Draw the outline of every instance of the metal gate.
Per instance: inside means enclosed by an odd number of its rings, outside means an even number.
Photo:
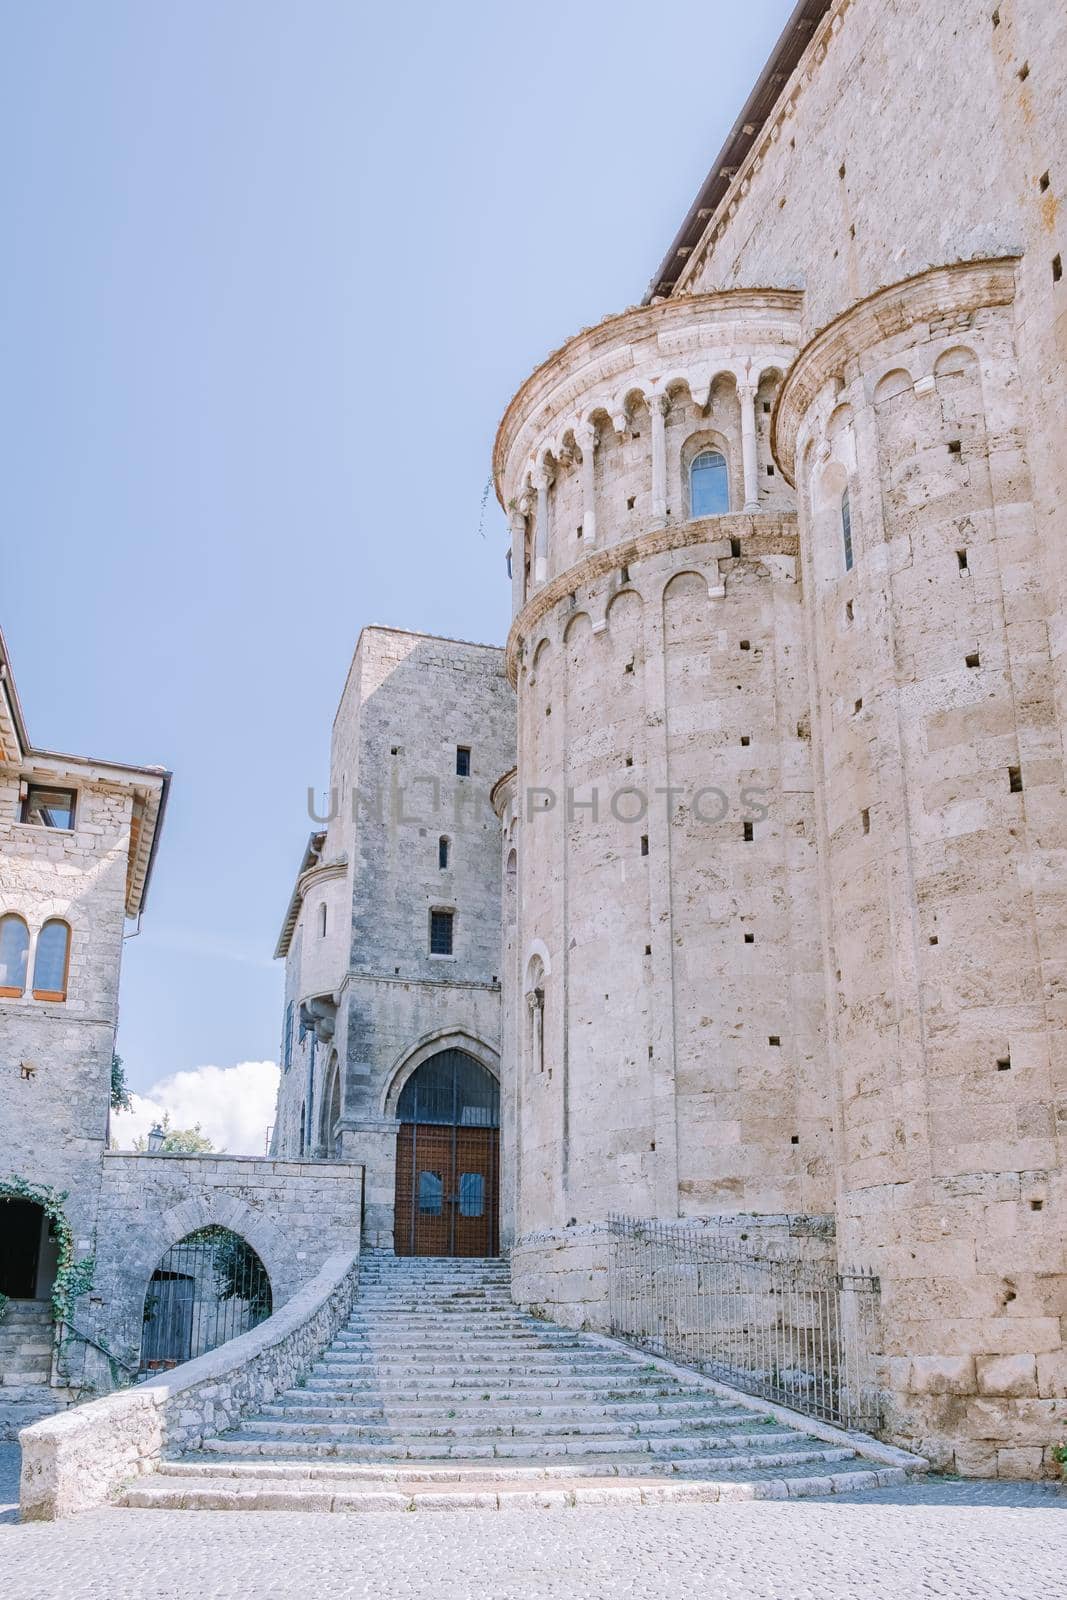
[[[459,1049],[440,1052],[421,1064],[404,1087],[399,1100],[394,1235],[394,1247],[397,1255],[488,1256],[499,1254],[499,1084],[479,1062]]]
[[[189,1235],[167,1250],[151,1279],[145,1296],[140,1369],[145,1371],[172,1367],[202,1354],[257,1325],[272,1313],[272,1295],[268,1274],[258,1254],[238,1235],[222,1227],[208,1226]]]

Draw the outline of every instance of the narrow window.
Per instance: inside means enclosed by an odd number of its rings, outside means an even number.
[[[33,993],[35,1000],[65,1001],[67,994],[70,946],[70,928],[64,921],[52,919],[44,924],[38,937],[36,951],[33,978]]]
[[[752,842],[754,837],[753,824],[750,820],[743,823],[743,838],[744,842]]]
[[[449,910],[432,910],[430,916],[430,954],[435,955],[444,955],[449,956],[453,954],[453,933],[454,913]]]
[[[870,833],[870,814],[868,809],[861,810],[861,820],[862,830],[865,835]]]
[[[576,535],[577,539],[583,539],[583,525],[578,525],[576,531]]]
[[[1050,185],[1050,175],[1049,171],[1045,171],[1039,178],[1039,188],[1041,192],[1046,192]]]
[[[1024,62],[1017,75],[1020,81],[1025,82],[1030,73],[1029,62]]]
[[[623,565],[620,570],[620,579],[621,583],[626,584],[630,582],[630,575],[628,565]]]
[[[283,1067],[285,1071],[290,1070],[292,1060],[294,1003],[290,1001],[286,1008],[284,1025],[283,1046]]]
[[[730,541],[730,549],[731,557],[738,558],[741,556],[741,543],[740,539],[736,537],[732,537]]]
[[[853,715],[859,714],[862,710],[863,706],[862,696],[854,701]]]
[[[1057,253],[1052,260],[1052,275],[1054,283],[1062,280],[1062,260],[1061,255]]]
[[[776,473],[773,464],[767,464],[766,471],[767,476],[772,476]]]
[[[1008,770],[1009,774],[1009,789],[1011,793],[1021,793],[1023,789],[1023,785],[1021,767],[1017,766],[1010,766]]]
[[[9,914],[0,918],[0,997],[17,998],[23,995],[26,983],[29,943],[28,926],[18,914]]]
[[[633,510],[635,506],[635,497],[628,497],[626,502],[627,510]]]
[[[692,518],[727,514],[729,510],[728,476],[725,458],[721,452],[714,450],[700,451],[690,466],[690,513]]]
[[[469,776],[471,771],[471,747],[457,746],[456,753],[456,775],[465,777]]]
[[[640,852],[642,856],[647,856],[649,853],[649,840],[648,836],[641,836],[640,845]]]
[[[318,915],[319,923],[319,937],[325,938],[327,931],[327,904],[324,902],[320,904]]]
[[[854,601],[848,600],[845,606],[845,616],[846,624],[851,625],[854,620]]]
[[[30,785],[22,805],[20,820],[24,823],[40,826],[69,830],[74,828],[75,802],[75,791]]]
[[[957,554],[958,568],[960,572],[966,572],[969,570],[968,563],[968,553],[965,548],[957,550]]]
[[[853,551],[849,492],[847,488],[842,496],[841,509],[841,523],[845,566],[845,570],[850,571],[853,567]]]
[[[440,870],[446,870],[449,865],[449,841],[447,837],[440,836],[438,846],[438,864]]]

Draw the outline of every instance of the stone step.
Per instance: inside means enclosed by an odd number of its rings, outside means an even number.
[[[504,1399],[487,1403],[471,1399],[461,1400],[450,1409],[444,1409],[439,1397],[436,1404],[395,1399],[386,1404],[353,1405],[351,1397],[321,1398],[301,1390],[286,1391],[278,1402],[264,1406],[261,1417],[285,1417],[291,1420],[373,1422],[394,1424],[456,1416],[466,1422],[483,1420],[496,1423],[503,1415],[516,1421],[556,1416],[573,1420],[615,1418],[624,1423],[655,1418],[715,1417],[725,1423],[737,1418],[737,1411],[710,1397],[671,1398],[648,1402],[623,1400],[597,1404],[519,1403]],[[773,1421],[747,1412],[747,1425],[753,1430],[773,1429]],[[793,1431],[780,1436],[795,1437]]]
[[[333,1431],[341,1437],[293,1435],[244,1436],[240,1429],[236,1435],[203,1441],[201,1456],[352,1459],[361,1461],[444,1460],[460,1458],[493,1459],[515,1457],[603,1457],[621,1461],[651,1456],[674,1460],[708,1456],[708,1440],[697,1433],[648,1437],[519,1436],[475,1440],[467,1437],[437,1438],[392,1436],[380,1441],[350,1434],[342,1428]],[[849,1447],[813,1446],[811,1453],[800,1452],[806,1460],[842,1462],[855,1459],[855,1453]],[[749,1452],[754,1458],[763,1452]]]
[[[628,1400],[694,1396],[708,1392],[692,1388],[679,1390],[668,1387],[657,1388],[651,1384],[638,1389],[621,1385],[610,1377],[573,1382],[549,1380],[531,1383],[520,1377],[504,1380],[480,1376],[458,1379],[415,1374],[408,1379],[369,1380],[357,1383],[333,1378],[309,1378],[303,1386],[310,1397],[324,1393],[338,1397],[347,1395],[356,1404],[374,1401],[390,1405],[399,1399],[451,1405],[486,1399],[504,1402],[578,1404],[615,1400]]]
[[[244,1420],[232,1436],[247,1439],[341,1442],[361,1438],[378,1443],[394,1441],[402,1445],[421,1440],[448,1439],[491,1440],[516,1437],[539,1441],[579,1438],[605,1438],[619,1442],[622,1448],[630,1448],[632,1439],[677,1438],[681,1432],[690,1438],[722,1435],[734,1420],[695,1415],[625,1420],[617,1418],[550,1418],[469,1420],[464,1416],[404,1420],[402,1425],[391,1419],[360,1421],[284,1415]],[[750,1435],[750,1442],[760,1446],[762,1439],[758,1432]]]

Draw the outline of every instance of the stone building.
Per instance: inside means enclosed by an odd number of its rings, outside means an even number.
[[[280,1306],[319,1269],[330,1250],[358,1243],[363,1175],[359,1165],[117,1152],[107,1146],[123,938],[144,908],[171,777],[164,769],[61,754],[36,747],[28,737],[6,646],[0,637],[0,1297],[0,1439],[40,1415],[134,1376],[144,1361],[159,1284],[186,1277],[167,1264],[170,1251],[193,1234],[207,1247],[212,1239],[231,1238],[260,1262],[272,1304]],[[153,1343],[164,1365],[183,1359],[190,1351],[172,1327]]]
[[[273,1147],[279,1156],[329,1156],[361,1162],[366,1170],[364,1239],[404,1252],[427,1248],[444,1253],[495,1254],[500,1232],[498,1121],[500,1062],[500,869],[496,821],[487,800],[492,782],[514,757],[514,700],[499,648],[368,626],[360,635],[332,728],[329,802],[303,856],[275,955],[286,960],[280,1087]]]
[[[494,792],[504,829],[506,1163],[515,1189],[514,1296],[573,1323],[605,1325],[604,1225],[610,1213],[729,1219],[768,1229],[834,1222],[840,1264],[875,1268],[883,1285],[879,1367],[890,1434],[967,1473],[1039,1473],[1066,1428],[1062,963],[1065,955],[1064,630],[1067,291],[1061,199],[1067,182],[1067,13],[1038,0],[810,0],[799,5],[641,305],[579,334],[534,371],[507,408],[495,445],[496,491],[512,522],[513,618],[506,665],[518,692],[518,766]]]

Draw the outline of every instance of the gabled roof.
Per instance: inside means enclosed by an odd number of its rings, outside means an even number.
[[[733,181],[734,176],[760,134],[813,35],[814,30],[830,8],[834,0],[798,0],[756,84],[729,133],[700,190],[652,280],[643,302],[671,295],[687,261],[705,233],[709,221]]]
[[[126,882],[126,916],[135,917],[143,910],[170,787],[171,771],[158,766],[141,766],[47,750],[30,742],[11,666],[7,644],[0,629],[0,763],[26,770],[45,779],[113,783],[133,790],[133,808]]]

